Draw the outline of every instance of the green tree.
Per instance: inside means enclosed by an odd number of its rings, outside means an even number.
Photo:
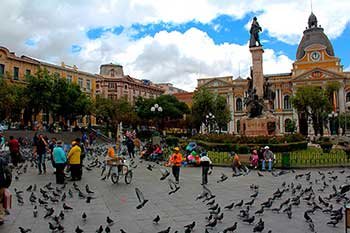
[[[315,134],[323,135],[323,127],[326,123],[328,114],[331,109],[331,104],[328,97],[327,92],[320,87],[312,86],[305,86],[299,88],[296,93],[292,98],[292,102],[293,106],[297,109],[298,113],[299,121],[299,127],[302,134],[307,135],[308,131],[308,121],[309,117],[311,117]]]
[[[202,88],[195,92],[193,99],[192,114],[192,122],[195,128],[199,129],[201,125],[205,120],[207,115],[210,113],[214,114],[216,122],[218,125],[220,130],[225,127],[230,120],[231,120],[230,113],[226,100],[223,96],[213,94],[206,89]]]
[[[160,128],[163,128],[167,124],[171,122],[177,122],[183,118],[184,114],[189,114],[190,110],[186,104],[178,100],[175,96],[169,95],[162,95],[154,99],[146,99],[139,97],[135,104],[136,112],[140,119],[144,119],[143,123],[147,123],[150,120],[160,121]],[[162,108],[161,112],[157,111],[152,113],[151,109],[156,103]]]

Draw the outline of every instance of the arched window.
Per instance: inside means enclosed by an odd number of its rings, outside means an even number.
[[[350,93],[349,91],[346,95],[346,102],[350,102]]]
[[[284,123],[286,124],[284,124],[285,128],[285,132],[291,132],[292,127],[291,123],[292,125],[292,123],[291,119],[286,119]]]
[[[242,111],[243,108],[242,103],[242,99],[241,98],[237,98],[236,103],[236,111]]]
[[[291,103],[289,95],[285,95],[284,98],[284,106],[283,106],[285,110],[289,110],[293,107],[291,107]]]

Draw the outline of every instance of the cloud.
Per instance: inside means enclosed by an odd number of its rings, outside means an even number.
[[[192,28],[182,33],[175,31],[171,32],[161,31],[151,36],[136,39],[131,36],[137,33],[130,27],[134,24],[142,25],[163,22],[170,25],[184,23],[192,21],[210,24],[212,20],[221,15],[229,15],[236,19],[241,19],[247,15],[257,15],[259,22],[265,31],[272,37],[290,44],[297,44],[307,23],[307,19],[310,13],[309,1],[301,0],[244,0],[238,1],[216,0],[180,0],[176,1],[166,0],[159,1],[153,0],[72,0],[50,1],[34,0],[30,1],[12,0],[2,0],[0,11],[0,44],[20,54],[24,54],[57,63],[64,61],[68,64],[76,64],[80,69],[98,73],[98,66],[103,63],[115,62],[124,65],[126,73],[138,78],[146,78],[156,81],[168,81],[188,90],[193,89],[196,85],[196,78],[203,77],[225,75],[238,75],[238,67],[240,66],[241,76],[247,75],[251,64],[249,51],[247,45],[239,45],[231,43],[216,44],[205,32]],[[350,15],[347,11],[350,7],[350,1],[342,0],[332,1],[331,5],[328,0],[318,0],[314,7],[314,11],[325,31],[330,38],[337,38],[343,31],[350,19]],[[290,72],[292,61],[283,52],[266,49],[264,55],[264,73]],[[88,30],[96,28],[114,28],[122,26],[123,30],[119,33],[114,33],[110,30],[104,31],[101,37],[91,40],[87,36]],[[219,25],[215,21],[214,28],[221,30],[223,25]],[[247,21],[247,29],[251,25]],[[27,42],[35,42],[35,46],[29,46],[34,43]]]

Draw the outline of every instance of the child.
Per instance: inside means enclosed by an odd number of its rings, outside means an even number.
[[[206,185],[208,182],[208,175],[209,169],[212,163],[212,162],[209,157],[208,157],[206,152],[202,152],[200,156],[200,163],[202,167],[202,185]]]
[[[252,168],[257,169],[259,160],[259,156],[258,155],[257,150],[253,150],[251,155],[250,157],[251,167],[254,167]]]

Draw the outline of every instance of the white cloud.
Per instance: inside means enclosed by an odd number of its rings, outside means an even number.
[[[216,0],[176,0],[102,0],[53,0],[49,1],[35,0],[30,1],[20,0],[2,0],[0,11],[0,44],[20,54],[24,54],[58,63],[64,61],[69,64],[76,64],[82,69],[97,73],[100,63],[113,62],[123,64],[127,73],[135,77],[146,78],[156,81],[169,81],[187,89],[192,89],[196,85],[196,77],[227,75],[238,75],[238,68],[240,63],[242,77],[247,74],[251,63],[249,51],[246,45],[227,44],[215,45],[212,39],[205,33],[196,29],[191,29],[184,33],[176,32],[169,33],[164,31],[158,33],[153,37],[147,37],[134,41],[129,38],[132,32],[129,26],[134,23],[154,23],[162,21],[168,23],[183,23],[193,20],[205,23],[209,23],[220,14],[227,14],[240,19],[248,13],[255,12],[261,25],[271,36],[288,43],[294,44],[298,43],[305,27],[310,12],[309,1],[301,0],[244,0],[238,1]],[[350,7],[350,1],[346,0],[328,1],[330,0],[318,0],[314,5],[314,11],[325,31],[330,38],[336,38],[342,33],[350,18],[348,11]],[[264,73],[289,72],[291,68],[291,60],[282,53],[266,49],[264,56]],[[123,33],[117,36],[111,33],[107,33],[97,40],[89,41],[85,34],[88,29],[96,27],[111,27],[120,25],[126,28]],[[70,53],[72,45],[78,45],[83,48],[80,53]],[[28,46],[24,43],[29,39],[35,39],[35,46]]]

